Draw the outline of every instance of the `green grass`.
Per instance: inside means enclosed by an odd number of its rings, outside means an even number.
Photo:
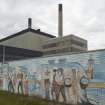
[[[42,99],[34,96],[27,96],[15,94],[10,93],[2,91],[0,91],[0,105],[58,105],[58,103],[56,103]]]
[[[62,103],[63,104],[59,103],[58,103],[46,100],[38,97],[32,96],[28,96],[16,94],[8,93],[10,92],[0,91],[0,105],[65,105]],[[78,104],[81,105],[93,105],[89,103],[85,104]]]

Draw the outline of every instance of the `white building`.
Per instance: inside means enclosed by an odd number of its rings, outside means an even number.
[[[41,31],[40,29],[36,30],[31,28],[31,25],[29,21],[30,21],[30,19],[29,17],[28,24],[28,28],[19,32],[16,33],[0,40],[0,45],[9,46],[20,48],[22,48],[32,50],[42,51],[42,47],[41,46],[45,40],[51,39],[56,37],[52,35]]]
[[[71,34],[71,35],[66,36],[62,37],[55,38],[51,39],[45,40],[43,46],[42,44],[44,55],[55,54],[63,53],[76,52],[87,51],[87,40],[81,38]]]
[[[75,52],[87,51],[87,40],[83,39],[72,34],[67,36],[63,36],[63,17],[62,4],[59,4],[58,24],[58,37],[56,37],[53,35],[43,32],[39,29],[35,30],[36,29],[32,29],[32,21],[30,17],[28,20],[28,28],[19,32],[9,36],[0,40],[0,57],[2,60],[4,52],[5,53],[5,58],[7,53],[8,56],[7,59],[13,59],[14,55],[16,59],[19,58],[24,58],[24,54],[26,59],[27,56],[31,57],[35,57],[44,56],[55,54],[61,54]],[[21,50],[21,53],[19,54],[18,54],[20,50]],[[13,49],[11,50],[9,52],[9,49]],[[17,49],[17,53],[16,51],[13,51]],[[23,51],[25,53],[22,53]],[[32,53],[29,53],[30,52]],[[39,53],[41,54],[38,54]]]

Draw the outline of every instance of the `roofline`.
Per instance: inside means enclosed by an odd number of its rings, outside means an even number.
[[[67,37],[68,36],[75,37],[81,40],[81,39],[85,41],[87,41],[87,40],[74,34],[69,34],[64,36]]]
[[[33,29],[29,28],[25,29],[16,33],[1,39],[0,38],[0,42],[2,42],[15,37],[25,33],[27,32],[31,32],[36,33],[40,35],[41,35],[51,38],[55,38],[56,36],[43,32],[38,29],[38,30]]]
[[[73,52],[69,53],[60,54],[50,55],[46,56],[48,55],[39,57],[28,58],[20,60],[18,60],[19,61],[30,60],[43,58],[52,57],[60,56],[69,55],[75,55],[84,53],[88,53],[100,51],[105,51],[105,49],[96,49],[98,50],[93,50],[80,52],[71,53]],[[9,61],[12,62],[16,62],[17,60],[13,60],[15,61]]]
[[[40,31],[40,29],[37,30],[33,29],[27,29],[31,31],[30,32],[41,34],[44,36],[50,37],[51,38],[55,38],[56,36],[50,34]]]
[[[36,50],[32,51],[34,50],[25,49],[16,47],[7,46],[3,45],[0,45],[0,62],[2,62],[3,54],[3,48],[5,48],[5,60],[6,62],[11,61],[18,60],[22,60],[35,57],[39,57],[43,56],[43,52]]]
[[[76,35],[72,34],[69,35],[72,37],[74,37],[87,42],[87,40]]]
[[[61,53],[61,54],[51,54],[51,55],[44,55],[44,56],[42,56],[41,58],[46,58],[46,57],[63,56],[63,55],[77,55],[77,54],[82,54],[82,53],[91,53],[91,52],[97,52],[97,51],[105,51],[105,49],[97,49],[98,50],[80,51],[80,52],[67,52],[67,53]],[[39,58],[40,58],[40,57]]]

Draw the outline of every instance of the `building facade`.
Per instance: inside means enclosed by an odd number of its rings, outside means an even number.
[[[74,35],[67,35],[69,36],[60,37],[47,40],[45,40],[43,45],[42,46],[44,55],[48,55],[53,54],[63,53],[76,52],[87,51],[88,47],[87,49],[87,40],[81,38]]]
[[[31,18],[29,18],[28,21],[28,28],[26,29],[9,36],[0,40],[0,46],[6,46],[14,48],[14,47],[17,48],[25,49],[27,50],[38,51],[44,54],[41,54],[45,56],[48,55],[64,53],[79,52],[83,51],[87,51],[87,40],[81,38],[71,34],[71,35],[64,36],[60,35],[57,37],[53,35],[43,32],[39,29],[35,30],[36,29],[32,29]]]
[[[42,49],[41,45],[43,44],[44,40],[46,40],[56,37],[54,36],[40,31],[41,30],[28,29],[30,28],[23,30],[15,34],[9,36],[5,38],[0,40],[0,45],[9,46],[20,48],[32,50],[37,51],[42,51]]]

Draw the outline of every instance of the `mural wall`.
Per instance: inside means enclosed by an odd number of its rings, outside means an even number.
[[[49,100],[53,100],[59,102],[70,103],[74,104],[81,103],[92,103],[96,104],[99,103],[103,105],[104,105],[105,102],[103,100],[104,94],[105,92],[103,87],[101,88],[96,88],[99,86],[95,85],[94,87],[94,83],[104,83],[105,81],[105,49],[101,51],[91,52],[87,53],[83,53],[70,55],[58,56],[42,58],[23,60],[19,61],[9,62],[5,64],[0,64],[0,89],[1,89],[16,93],[28,95],[35,95],[39,96],[43,98],[47,98]],[[89,87],[89,83],[93,83],[93,87]],[[96,100],[98,99],[99,101]]]

